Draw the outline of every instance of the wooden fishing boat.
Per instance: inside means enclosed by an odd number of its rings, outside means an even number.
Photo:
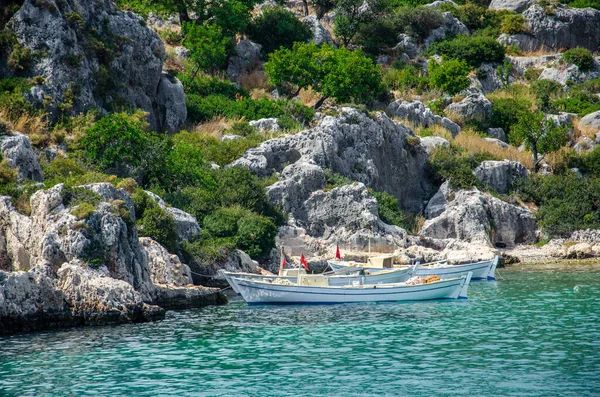
[[[380,269],[371,273],[360,268],[350,268],[342,269],[346,274],[336,274],[324,275],[327,279],[329,286],[339,286],[361,284],[377,285],[380,284],[399,283],[407,280],[415,274],[415,266],[403,266],[392,269]],[[255,280],[265,280],[272,281],[276,279],[286,280],[292,283],[297,283],[299,274],[306,274],[305,269],[287,269],[281,276],[277,275],[263,275],[248,273],[220,271],[221,273],[231,286],[236,293],[240,294],[235,279],[236,278]]]
[[[332,260],[328,260],[327,262],[329,266],[333,271],[337,271],[349,267],[353,267],[362,268],[370,272],[375,272],[384,269],[390,269],[403,266],[404,265],[394,265],[394,256],[386,255],[384,256],[376,256],[368,258],[366,262],[344,261],[338,259]]]
[[[314,304],[376,302],[418,301],[467,298],[467,292],[472,273],[458,278],[440,280],[425,284],[413,285],[401,283],[370,285],[329,286],[326,277],[322,275],[299,275],[297,284],[278,283],[259,280],[254,280],[232,277],[239,291],[244,300],[249,304]]]

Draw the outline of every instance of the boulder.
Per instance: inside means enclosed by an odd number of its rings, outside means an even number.
[[[500,147],[505,149],[509,147],[509,144],[496,138],[485,138],[483,139],[487,142],[493,143],[499,146]]]
[[[504,35],[498,39],[506,45],[517,45],[521,50],[534,52],[541,49],[558,50],[565,48],[583,47],[596,52],[600,37],[600,11],[592,8],[564,8],[560,6],[553,6],[544,7],[538,4],[533,4],[522,14],[526,19],[530,34],[518,34],[510,36]],[[551,7],[552,12],[546,12]]]
[[[590,138],[584,137],[583,136],[573,147],[573,148],[576,152],[580,154],[583,152],[592,151],[596,147],[596,143],[592,140]]]
[[[151,125],[156,129],[160,128],[160,121],[172,120],[173,114],[161,114],[162,110],[171,110],[173,105],[185,102],[182,91],[169,89],[159,95],[162,77],[162,66],[166,55],[163,42],[155,31],[146,25],[140,17],[133,13],[119,11],[111,1],[92,2],[82,0],[41,2],[36,0],[25,0],[21,8],[6,25],[14,33],[20,44],[39,54],[39,58],[23,71],[27,75],[45,77],[45,83],[32,88],[28,99],[40,106],[46,106],[52,116],[59,116],[59,105],[65,102],[67,94],[73,97],[73,105],[68,112],[78,114],[94,107],[105,113],[115,105],[127,105],[148,112]],[[172,95],[181,95],[177,99]],[[162,90],[168,89],[163,85]]]
[[[585,116],[580,119],[578,124],[580,129],[584,129],[588,131],[596,131],[600,132],[600,111],[596,111]]]
[[[459,102],[453,103],[448,106],[446,110],[455,114],[465,121],[474,120],[481,122],[486,122],[491,117],[492,109],[492,103],[479,91],[475,91],[468,94],[464,99]]]
[[[303,18],[302,21],[309,26],[313,36],[311,41],[317,45],[326,44],[333,46],[336,46],[331,35],[327,29],[325,29],[316,16],[310,15]]]
[[[425,106],[421,101],[406,101],[399,99],[389,104],[385,112],[392,117],[397,117],[401,119],[405,119],[411,123],[424,127],[429,127],[435,125],[439,125],[445,128],[451,132],[453,136],[457,135],[460,131],[460,126],[448,119],[432,113],[430,109]]]
[[[263,118],[265,119],[254,120],[249,122],[249,125],[256,128],[261,132],[273,132],[280,131],[281,127],[279,126],[277,118]]]
[[[261,52],[262,46],[249,40],[242,40],[235,46],[235,55],[229,58],[227,72],[227,74],[231,80],[238,81],[241,76],[249,73],[256,69],[261,64]]]
[[[191,272],[189,266],[180,262],[178,255],[169,254],[167,250],[158,243],[152,239],[147,237],[141,237],[139,240],[140,246],[146,258],[150,271],[150,276],[152,283],[159,284],[177,286],[185,286],[193,283]]]
[[[414,135],[407,127],[396,123],[384,114],[376,112],[372,117],[353,108],[341,108],[338,116],[327,116],[314,128],[293,135],[264,141],[260,146],[248,150],[243,156],[231,164],[246,167],[259,176],[270,176],[274,171],[279,172],[288,165],[299,161],[312,162],[320,167],[342,175],[352,180],[358,181],[378,191],[386,191],[399,199],[402,208],[417,212],[422,210],[423,201],[428,199],[433,192],[433,187],[425,171],[428,155],[421,146],[407,144],[407,138]]]
[[[160,129],[173,133],[179,130],[185,122],[187,117],[187,109],[184,90],[182,83],[176,78],[171,76],[163,72],[158,86],[156,99],[158,108],[157,114],[158,118],[158,124]]]
[[[0,149],[4,158],[8,160],[8,165],[12,168],[16,168],[18,172],[17,175],[19,183],[25,180],[30,180],[38,182],[42,182],[44,178],[42,171],[37,158],[32,148],[30,138],[20,133],[15,133],[10,135],[0,136]]]
[[[515,179],[528,177],[528,170],[520,163],[515,161],[505,160],[503,161],[483,161],[473,172],[480,182],[490,187],[500,194],[508,194],[511,189]]]
[[[426,137],[421,137],[420,140],[421,144],[425,149],[428,155],[431,155],[434,150],[439,147],[443,147],[447,148],[451,147],[449,141],[441,137],[433,136],[428,136]]]
[[[564,86],[574,83],[580,83],[590,79],[596,78],[600,76],[600,71],[596,61],[596,69],[583,73],[585,72],[580,71],[579,67],[575,65],[566,65],[560,64],[550,67],[545,67],[540,74],[539,79],[554,81]]]
[[[492,0],[489,6],[490,9],[497,10],[508,10],[513,11],[517,13],[520,13],[526,10],[533,2],[533,0]]]
[[[163,200],[157,195],[149,191],[145,192],[164,210],[168,213],[173,216],[174,220],[175,228],[177,232],[179,242],[182,242],[186,240],[190,240],[201,232],[200,226],[196,218],[192,215],[184,211],[177,208],[167,206]]]
[[[304,217],[304,203],[314,191],[324,188],[326,183],[326,177],[323,169],[312,161],[303,161],[301,160],[286,167],[283,171],[279,181],[268,187],[267,194],[271,203],[278,206],[285,212],[297,217]]]
[[[406,34],[401,34],[397,37],[399,38],[398,44],[393,48],[396,50],[401,51],[408,56],[409,59],[413,59],[419,55],[422,51],[414,39],[410,35]]]
[[[488,128],[487,133],[487,135],[493,138],[500,140],[507,143],[507,139],[505,131],[501,128]]]
[[[423,48],[427,48],[435,42],[443,39],[447,36],[465,35],[469,35],[470,33],[469,29],[461,22],[458,19],[454,18],[450,12],[443,12],[443,20],[442,25],[438,28],[431,31],[428,36],[424,39],[423,44]]]
[[[490,195],[481,192],[475,189],[470,191],[461,191],[454,193],[453,200],[448,203],[443,213],[432,219],[427,220],[421,230],[420,235],[427,237],[439,239],[454,239],[464,242],[481,244],[489,246],[500,246],[511,247],[518,244],[535,242],[537,229],[535,217],[529,210],[509,204]]]
[[[226,134],[221,137],[221,142],[233,141],[236,140],[242,139],[245,137],[238,135],[230,134]]]
[[[437,217],[445,211],[446,205],[451,198],[451,190],[449,181],[445,181],[440,187],[436,193],[429,201],[424,211],[424,214],[427,219],[431,219]]]

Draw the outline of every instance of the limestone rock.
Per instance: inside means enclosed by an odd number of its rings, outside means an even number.
[[[515,161],[505,160],[503,161],[483,161],[473,172],[480,182],[493,188],[497,193],[504,194],[508,194],[512,187],[514,179],[527,177],[528,173],[527,169],[520,163]]]
[[[152,283],[157,284],[161,284],[177,286],[185,286],[193,283],[191,272],[189,266],[181,263],[177,255],[169,254],[167,250],[155,241],[147,237],[139,237],[140,247],[146,256],[148,265],[150,270],[150,275]]]
[[[32,222],[30,218],[17,212],[11,202],[11,198],[4,196],[0,198],[0,223],[2,226],[0,229],[0,270],[15,271],[28,271],[31,267],[27,243],[30,235]]]
[[[594,70],[584,73],[575,65],[558,65],[550,67],[545,67],[539,77],[541,79],[553,81],[565,86],[572,83],[580,83],[590,79],[595,78],[600,76],[600,67],[598,66],[596,60],[596,66]]]
[[[273,132],[280,131],[281,127],[279,126],[277,118],[263,118],[265,119],[254,120],[249,122],[249,125],[256,128],[261,132]]]
[[[187,117],[187,106],[186,106],[184,89],[182,84],[177,78],[169,76],[167,73],[163,73],[161,77],[157,91],[156,100],[158,108],[157,116],[159,128],[173,133],[179,130],[185,122]]]
[[[454,239],[464,242],[483,244],[489,246],[502,246],[511,247],[517,244],[535,242],[537,228],[535,218],[531,212],[525,209],[509,204],[475,189],[470,191],[462,190],[454,194],[453,200],[448,203],[444,212],[437,217],[426,221],[420,233],[422,236],[440,239]]]
[[[513,11],[517,13],[520,13],[526,10],[533,2],[533,0],[492,0],[489,6],[490,9],[499,10],[508,10]]]
[[[385,191],[397,197],[404,209],[418,211],[422,210],[423,201],[429,198],[432,193],[433,188],[424,170],[428,157],[424,149],[419,145],[409,147],[405,140],[413,133],[406,127],[396,123],[381,113],[376,113],[372,118],[353,108],[342,108],[337,116],[326,116],[317,127],[290,136],[268,140],[256,148],[250,149],[239,159],[231,164],[246,167],[259,176],[269,176],[275,171],[281,171],[285,166],[299,161],[312,162],[323,169],[327,168],[352,180],[358,181],[378,191]]]
[[[507,139],[505,131],[501,128],[488,128],[487,133],[487,135],[491,137],[502,141],[506,143]]]
[[[20,44],[38,53],[40,57],[25,73],[34,76],[39,75],[45,78],[44,85],[32,87],[29,99],[39,105],[47,104],[52,115],[58,115],[58,106],[65,101],[65,94],[70,92],[75,97],[70,113],[79,114],[91,108],[97,108],[105,113],[113,104],[124,103],[149,113],[149,120],[153,128],[159,128],[158,121],[170,118],[160,113],[160,109],[169,109],[170,105],[160,102],[166,97],[159,94],[165,50],[162,41],[156,32],[145,24],[135,13],[118,11],[114,3],[109,1],[93,2],[80,0],[62,1],[47,0],[48,6],[43,6],[38,0],[25,0],[21,8],[7,24],[8,29],[14,32]],[[183,97],[175,100],[172,96],[165,96],[174,103],[185,103]],[[51,105],[45,100],[46,96],[52,99]],[[102,50],[94,51],[101,46]]]
[[[479,90],[468,94],[462,101],[450,104],[446,109],[448,111],[456,114],[466,121],[471,120],[475,120],[481,122],[487,121],[491,117],[492,105],[490,101]]]
[[[420,137],[421,144],[425,149],[429,156],[434,150],[439,147],[443,147],[448,148],[450,147],[450,143],[445,139],[441,137],[434,136],[430,136],[426,137]]]
[[[406,34],[400,34],[398,38],[399,38],[399,43],[393,48],[396,50],[401,50],[407,55],[409,59],[413,59],[418,56],[421,52],[420,48],[416,42],[410,35]]]
[[[327,44],[332,46],[336,46],[331,35],[327,29],[325,29],[316,16],[310,15],[303,18],[302,21],[309,26],[312,32],[312,40],[316,45]]]
[[[472,79],[473,82],[472,87],[477,90],[479,90],[485,94],[491,93],[504,86],[504,84],[501,80],[496,70],[496,65],[491,64],[487,63],[484,63],[478,67],[476,71],[476,77]],[[515,78],[509,77],[509,81],[512,82]]]
[[[284,211],[291,214],[296,217],[303,213],[304,209],[304,201],[309,198],[312,192],[322,189],[326,183],[326,178],[323,169],[313,162],[301,160],[286,167],[282,173],[281,180],[268,187],[267,194],[269,198],[270,202],[278,206]]]
[[[261,59],[260,57],[262,46],[249,40],[242,40],[235,46],[235,55],[229,58],[227,72],[227,74],[232,81],[239,81],[239,79],[242,75],[247,74],[257,68],[260,63]]]
[[[484,138],[485,141],[492,143],[494,143],[500,147],[505,149],[509,147],[509,146],[507,143],[496,138]]]
[[[38,182],[42,182],[44,178],[42,171],[37,158],[32,148],[30,138],[20,133],[16,133],[11,135],[0,136],[0,148],[3,157],[8,160],[8,165],[12,168],[17,168],[18,172],[18,181],[31,180]]]
[[[190,240],[201,232],[201,229],[196,218],[192,215],[184,211],[177,208],[167,206],[163,200],[159,196],[149,191],[145,192],[164,210],[171,215],[174,219],[175,228],[177,232],[179,242],[183,242],[185,240]]]
[[[540,49],[547,49],[558,50],[565,48],[583,47],[596,52],[600,37],[600,11],[592,8],[573,8],[553,7],[553,13],[547,13],[544,7],[538,4],[534,4],[523,13],[531,34],[518,34],[510,36],[503,36],[498,39],[506,44],[513,44],[525,51],[536,51]]]
[[[425,106],[422,102],[416,101],[406,101],[399,99],[389,104],[386,110],[387,114],[393,117],[397,117],[401,119],[405,119],[414,124],[425,127],[429,127],[435,125],[440,125],[450,131],[454,137],[456,135],[460,132],[460,126],[448,119],[432,113],[430,109]]]
[[[447,36],[466,35],[470,35],[469,29],[461,22],[457,19],[452,16],[450,12],[444,12],[442,25],[438,28],[431,31],[428,36],[424,39],[423,43],[423,47],[427,48],[436,41],[439,41]]]
[[[583,137],[573,146],[573,149],[578,153],[579,153],[585,152],[593,150],[596,146],[596,144],[593,140],[589,139],[591,138]]]
[[[449,182],[448,180],[441,185],[439,189],[436,193],[429,201],[424,211],[424,214],[427,219],[431,219],[437,217],[445,211],[447,202],[451,200],[451,193],[452,193]]]
[[[596,131],[600,132],[600,111],[596,111],[587,115],[583,117],[579,120],[579,128],[584,129],[591,131]]]

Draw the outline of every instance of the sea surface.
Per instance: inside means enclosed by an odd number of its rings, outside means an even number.
[[[499,269],[502,281],[472,283],[469,301],[298,306],[248,306],[236,297],[226,306],[168,312],[165,321],[144,324],[72,329],[0,338],[0,396],[418,396],[600,396],[600,265],[559,267],[547,266]]]

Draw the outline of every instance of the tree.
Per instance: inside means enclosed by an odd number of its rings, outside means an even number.
[[[546,119],[545,114],[541,111],[531,112],[525,111],[518,114],[518,122],[511,128],[511,140],[515,143],[524,143],[527,149],[531,150],[534,163],[534,169],[537,173],[540,161],[544,158],[544,154],[556,151],[566,144],[569,139],[568,131],[565,127],[557,126],[552,119]]]
[[[192,76],[192,81],[200,70],[211,73],[216,72],[219,67],[224,64],[227,58],[228,52],[232,44],[232,40],[224,35],[221,28],[217,25],[206,23],[202,25],[198,25],[193,23],[184,23],[183,30],[185,37],[183,44],[190,50],[190,54],[192,61],[196,64],[196,69]]]
[[[453,95],[469,87],[470,81],[467,76],[471,69],[465,61],[453,59],[445,60],[438,64],[435,60],[431,59],[428,66],[430,79],[431,84],[450,95]]]
[[[360,51],[351,51],[345,48],[336,49],[326,44],[318,47],[314,43],[308,44],[296,43],[292,50],[286,49],[281,49],[273,53],[265,66],[265,71],[272,84],[284,91],[293,92],[292,96],[297,95],[300,89],[310,87],[315,91],[321,93],[322,97],[315,105],[315,109],[319,108],[327,98],[333,98],[340,102],[363,102],[373,98],[382,92],[381,75],[380,67]],[[290,91],[291,87],[295,88],[295,91]]]

